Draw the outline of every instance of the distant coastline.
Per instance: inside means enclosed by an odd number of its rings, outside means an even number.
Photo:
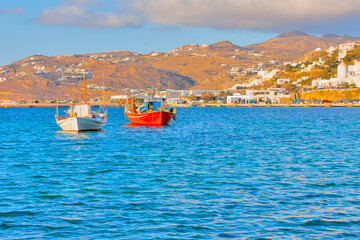
[[[168,106],[177,107],[241,107],[298,107],[360,107],[360,103],[355,104],[351,103],[312,103],[290,104],[281,103],[279,104],[267,104],[263,103],[249,104],[242,104],[208,103],[203,103],[201,104],[172,104]],[[67,107],[71,104],[65,104],[43,103],[37,103],[39,104],[29,103],[22,104],[16,103],[10,103],[8,104],[0,104],[0,108],[19,108],[42,107]],[[103,104],[90,104],[94,107],[123,107],[117,103],[105,103]]]

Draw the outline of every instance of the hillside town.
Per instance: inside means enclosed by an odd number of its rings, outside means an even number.
[[[346,41],[338,45],[333,45],[327,48],[321,47],[314,49],[298,61],[290,61],[273,57],[269,50],[245,48],[234,45],[228,41],[224,41],[209,45],[190,44],[175,49],[167,53],[153,52],[146,54],[134,52],[120,51],[106,52],[94,54],[48,57],[41,55],[36,55],[28,57],[11,65],[0,67],[0,86],[7,86],[7,91],[1,92],[1,102],[55,102],[56,98],[65,103],[76,102],[72,89],[76,86],[80,86],[83,78],[87,78],[87,88],[94,101],[120,102],[135,94],[140,98],[158,97],[168,104],[185,104],[192,105],[208,103],[229,104],[287,104],[298,101],[302,94],[310,91],[332,89],[356,88],[360,87],[360,58],[357,54],[360,47],[360,41]],[[12,92],[9,88],[11,81],[24,86],[19,93]],[[156,94],[148,94],[149,90],[156,91]],[[52,91],[46,91],[46,87],[52,87]],[[19,90],[14,84],[12,90]],[[103,71],[111,68],[111,72]],[[218,82],[217,88],[213,85]]]
[[[273,61],[264,64],[260,63],[255,67],[250,67],[243,70],[239,67],[231,67],[228,74],[235,75],[240,75],[244,76],[249,75],[256,76],[248,83],[236,84],[232,87],[223,91],[199,90],[173,90],[159,91],[156,97],[163,98],[166,103],[172,104],[176,104],[189,102],[189,96],[193,94],[196,98],[190,103],[197,102],[206,102],[201,96],[207,93],[213,94],[210,102],[233,104],[265,103],[266,104],[284,104],[292,102],[298,103],[299,92],[292,92],[282,86],[285,84],[291,84],[297,87],[302,87],[301,91],[308,91],[320,89],[326,89],[346,86],[360,87],[360,62],[356,59],[353,65],[346,65],[343,61],[349,51],[354,50],[355,46],[360,47],[360,42],[348,42],[337,46],[326,49],[318,48],[313,51],[316,52],[325,51],[330,56],[337,52],[337,62],[340,62],[337,67],[337,77],[332,77],[329,79],[316,79],[311,81],[311,86],[306,84],[311,76],[303,76],[293,82],[288,78],[286,79],[276,78],[275,81],[277,87],[273,87],[265,89],[250,89],[252,88],[261,87],[262,84],[268,81],[273,80],[277,73],[283,70],[286,66],[297,67],[300,72],[309,72],[318,67],[324,67],[326,63],[322,57],[317,60],[312,62],[285,62],[281,64],[277,61]],[[130,95],[122,95],[120,96],[112,96],[112,100],[125,100]],[[139,94],[140,98],[146,98],[150,95],[143,95]],[[219,97],[220,92],[227,91],[227,96],[221,94]],[[136,89],[131,91],[139,93]],[[269,66],[269,63],[271,67],[262,67]]]

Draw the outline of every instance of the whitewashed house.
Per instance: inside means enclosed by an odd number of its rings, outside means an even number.
[[[342,63],[338,65],[337,72],[338,76],[337,78],[325,79],[321,79],[313,80],[312,83],[312,87],[324,88],[335,87],[344,83],[353,84],[357,87],[360,87],[360,62],[356,61],[354,65],[346,65],[343,61]]]
[[[287,82],[289,83],[290,81],[290,79],[277,79],[277,84],[280,85],[281,85]]]

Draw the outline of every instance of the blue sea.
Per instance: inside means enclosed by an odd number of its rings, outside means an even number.
[[[130,127],[124,117],[123,108],[108,108],[109,118],[102,132],[69,133],[63,132],[55,123],[55,108],[0,108],[0,239],[360,239],[360,108],[254,108],[178,108],[176,125],[157,128],[147,127]]]

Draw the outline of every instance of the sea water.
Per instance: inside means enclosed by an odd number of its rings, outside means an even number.
[[[123,108],[108,108],[109,117],[103,131],[97,132],[71,133],[63,132],[55,123],[55,108],[0,108],[0,239],[238,239],[360,239],[360,108],[255,108],[179,108],[177,112],[178,119],[176,125],[157,128],[147,127],[132,127],[124,117]]]

